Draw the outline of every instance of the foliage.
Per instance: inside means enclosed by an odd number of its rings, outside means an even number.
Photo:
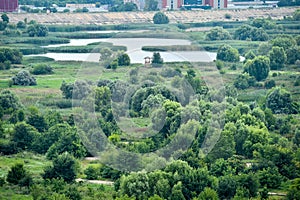
[[[298,113],[298,106],[294,104],[292,100],[291,95],[289,92],[282,88],[281,88],[278,87],[269,92],[269,93],[266,98],[266,106],[272,110],[272,112],[276,114],[285,113],[287,114]]]
[[[228,31],[223,29],[224,28],[218,27],[211,29],[206,35],[206,39],[213,41],[214,40],[230,40],[231,38],[231,37]]]
[[[36,129],[30,125],[27,124],[23,122],[21,122],[16,124],[14,130],[13,134],[12,141],[15,142],[17,147],[23,150],[30,149],[31,149],[32,142],[33,142],[35,138],[39,135]]]
[[[300,60],[300,47],[298,46],[293,46],[295,47],[290,47],[290,48],[286,50],[287,63],[290,64],[295,64],[297,60]]]
[[[245,55],[245,59],[247,60],[251,59],[250,60],[255,58],[256,56],[252,50],[248,51]]]
[[[286,63],[287,57],[285,52],[283,48],[282,47],[274,46],[269,53],[270,62],[270,66],[271,70],[277,70],[283,68],[284,64]]]
[[[257,28],[270,29],[276,28],[275,27],[275,23],[268,19],[262,18],[258,18],[254,19],[251,23],[251,25]]]
[[[52,165],[45,168],[43,173],[42,176],[45,179],[50,179],[61,178],[65,181],[69,183],[74,181],[78,172],[79,172],[79,166],[78,162],[73,156],[66,152],[65,152],[53,160]]]
[[[274,46],[282,47],[285,51],[286,50],[290,48],[293,47],[297,44],[295,39],[292,36],[288,35],[280,35],[276,37],[269,42]]]
[[[152,60],[152,64],[156,66],[156,65],[160,66],[159,65],[163,64],[163,59],[160,54],[159,52],[154,52],[153,55]]]
[[[91,166],[87,167],[84,171],[85,176],[86,174],[86,179],[92,180],[96,180],[98,179],[100,174],[100,170],[97,168],[93,166]]]
[[[153,16],[153,20],[154,24],[167,24],[169,23],[169,19],[168,16],[161,12],[158,12]]]
[[[122,54],[118,56],[118,66],[129,66],[130,64],[130,56],[129,58],[128,54],[124,53],[120,53]]]
[[[272,79],[273,80],[269,80],[265,81],[264,87],[267,89],[270,89],[276,86],[276,82]]]
[[[120,180],[120,188],[121,194],[135,197],[138,200],[142,200],[147,198],[148,196],[149,198],[149,179],[147,174],[143,173],[133,173],[129,176],[122,176]]]
[[[63,96],[67,99],[71,99],[72,97],[74,85],[71,83],[66,83],[64,80],[61,85],[60,89],[62,92]]]
[[[15,75],[12,79],[14,85],[27,86],[37,85],[36,80],[29,72],[25,70],[22,70],[18,72],[17,75]]]
[[[224,61],[231,62],[238,62],[240,60],[238,50],[234,48],[229,45],[225,44],[225,45],[220,46],[217,53],[217,59]]]
[[[5,13],[1,15],[1,18],[3,22],[5,22],[9,23],[9,18],[6,13]]]
[[[46,153],[47,158],[52,159],[56,157],[56,156],[65,152],[67,152],[73,156],[77,158],[82,158],[86,155],[86,151],[84,147],[81,143],[80,137],[79,136],[75,128],[67,126],[67,128],[65,131],[57,141],[48,149],[47,154]]]
[[[258,82],[267,78],[270,70],[270,60],[268,57],[264,56],[257,56],[253,60],[249,60],[244,64],[245,71],[249,73],[249,75],[255,77]]]
[[[254,87],[256,82],[255,78],[252,76],[251,76],[247,73],[243,73],[239,75],[238,76],[234,81],[234,86],[238,89],[242,89],[242,90],[246,89],[250,87]]]
[[[18,49],[4,48],[0,48],[0,62],[4,63],[4,62],[8,61],[12,64],[20,64],[22,60],[23,55],[22,54]]]
[[[1,90],[0,95],[0,105],[1,111],[3,108],[4,113],[11,113],[22,107],[21,103],[20,103],[19,99],[14,93],[9,90]]]
[[[41,37],[46,37],[48,34],[48,30],[47,26],[40,24],[32,24],[34,25],[29,25],[27,28],[27,32],[30,38],[31,37],[36,37],[34,36]]]
[[[236,30],[234,34],[234,38],[241,40],[247,40],[249,39],[253,41],[267,41],[268,39],[268,35],[263,29],[249,26],[250,25],[242,25]]]
[[[19,163],[11,167],[10,171],[8,172],[6,180],[10,183],[16,185],[25,186],[29,187],[32,183],[32,179],[30,175],[26,171],[23,164],[19,164]]]
[[[200,194],[198,197],[198,200],[217,200],[219,199],[218,196],[217,192],[214,190],[210,188],[205,188]]]
[[[39,64],[37,65],[36,65],[33,67],[32,74],[37,75],[48,74],[52,74],[53,72],[53,70],[51,66],[46,64]]]

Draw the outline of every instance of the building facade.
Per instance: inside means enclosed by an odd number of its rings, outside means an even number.
[[[18,0],[0,0],[0,12],[13,12],[18,11]]]
[[[163,9],[172,10],[177,10],[181,8],[183,4],[184,0],[162,0],[162,7]]]
[[[183,5],[188,6],[210,6],[211,8],[218,9],[222,9],[227,8],[228,4],[228,0],[184,0],[184,1]]]

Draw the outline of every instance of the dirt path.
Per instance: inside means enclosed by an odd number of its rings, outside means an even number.
[[[76,179],[76,182],[85,182],[95,184],[112,185],[114,184],[114,182],[101,180],[89,180],[78,178],[80,179]]]
[[[51,14],[41,13],[36,14],[28,13],[12,13],[8,14],[11,22],[16,23],[19,21],[23,21],[26,17],[28,21],[34,20],[40,23],[49,24],[60,24],[64,25],[71,24],[75,25],[86,24],[93,24],[97,25],[112,24],[140,23],[152,23],[152,19],[155,13],[156,12],[122,12],[118,13],[114,12],[109,12],[107,13],[49,13]],[[219,21],[234,21],[238,20],[241,21],[246,20],[250,18],[255,18],[270,17],[274,19],[281,19],[285,16],[292,16],[293,12],[300,7],[282,7],[284,8],[262,9],[235,9],[213,10],[189,11],[171,11],[165,12],[169,18],[171,23],[175,23],[179,22],[184,23],[194,23],[198,22]],[[232,19],[225,19],[225,14],[230,14]]]

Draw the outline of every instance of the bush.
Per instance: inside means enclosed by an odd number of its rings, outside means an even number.
[[[266,89],[270,89],[276,86],[276,84],[274,80],[267,80],[264,85]]]
[[[165,14],[161,12],[158,12],[154,15],[153,20],[154,24],[167,24],[169,23],[169,19]]]
[[[46,64],[40,64],[35,66],[34,65],[32,72],[32,74],[38,75],[45,74],[49,74],[53,73],[53,70],[51,66]]]
[[[10,61],[12,65],[13,64],[21,64],[22,59],[23,55],[22,54],[19,50],[15,49],[5,48],[1,48],[0,51],[0,63],[4,63],[6,61]]]
[[[37,84],[35,79],[29,72],[25,70],[20,70],[22,71],[19,71],[17,75],[15,75],[12,79],[14,85],[28,86],[35,85]]]
[[[227,13],[224,15],[225,19],[231,19],[233,17],[229,14]]]
[[[224,61],[231,62],[238,62],[240,60],[238,50],[234,48],[229,45],[225,44],[225,45],[220,46],[217,53],[217,59]]]
[[[206,38],[207,39],[212,41],[215,40],[228,40],[232,39],[228,31],[223,29],[224,28],[218,27],[212,29],[207,33]]]

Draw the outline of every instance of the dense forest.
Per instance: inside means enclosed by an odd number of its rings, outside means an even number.
[[[0,199],[86,199],[151,200],[168,199],[173,200],[200,199],[297,199],[300,195],[300,89],[300,38],[299,31],[300,9],[291,16],[286,16],[280,20],[274,20],[270,17],[229,22],[225,20],[218,22],[168,24],[169,20],[161,13],[157,14],[164,23],[148,24],[66,26],[41,24],[25,19],[14,25],[6,14],[1,15],[0,82]],[[144,64],[132,63],[125,46],[118,46],[108,42],[98,42],[80,46],[53,46],[45,49],[47,45],[68,43],[71,39],[112,38],[144,38],[185,39],[191,41],[191,45],[145,46],[141,49],[152,53],[152,63]],[[200,49],[216,53],[216,59],[212,62],[165,62],[161,53],[176,51],[196,51]],[[43,56],[37,56],[42,53],[101,53],[99,62],[59,61]],[[89,32],[92,30],[115,30],[111,32]],[[128,31],[116,34],[116,30]]]

